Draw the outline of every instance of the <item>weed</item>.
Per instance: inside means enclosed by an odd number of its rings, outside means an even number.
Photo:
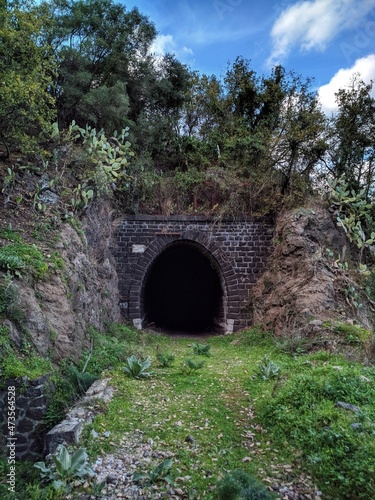
[[[203,356],[210,357],[211,355],[211,351],[210,353],[211,346],[210,344],[206,344],[194,343],[193,346],[193,353],[197,355],[201,355]]]
[[[24,340],[19,353],[16,349],[15,344],[11,341],[8,328],[0,325],[0,362],[1,366],[0,375],[3,379],[27,376],[31,379],[34,379],[42,375],[51,371],[51,365],[50,361],[38,355],[30,343],[25,338]]]
[[[277,344],[280,350],[285,353],[291,355],[300,355],[306,353],[311,345],[311,341],[304,336],[298,333],[299,332],[294,332],[292,335],[283,339],[278,341]]]
[[[239,470],[235,470],[228,474],[227,474],[218,482],[214,497],[220,500],[271,500],[275,497],[255,478],[243,471]]]
[[[88,370],[92,373],[99,374],[109,367],[115,367],[123,363],[130,355],[135,353],[140,342],[140,337],[139,333],[132,330],[124,325],[107,325],[108,333],[104,334],[94,328],[90,328],[88,332],[93,344],[93,351],[88,364]],[[87,357],[86,351],[82,356]]]
[[[183,374],[190,374],[194,373],[204,367],[204,363],[205,365],[204,361],[198,361],[191,359],[186,359],[183,363],[181,368]]]
[[[50,332],[50,336],[52,343],[56,343],[57,337],[58,335],[56,331],[51,329]]]
[[[276,343],[271,333],[255,326],[241,333],[236,341],[245,346],[249,346],[250,347],[255,345],[257,346],[261,345],[271,347]]]
[[[24,314],[22,310],[18,304],[18,291],[16,287],[13,282],[13,279],[11,275],[7,274],[2,278],[0,278],[0,316],[4,316],[12,322],[21,330],[23,330]]]
[[[0,238],[3,239],[8,240],[12,242],[16,242],[20,243],[22,242],[22,238],[18,231],[14,230],[10,227],[6,228],[0,228]]]
[[[107,329],[108,333],[119,340],[123,342],[136,344],[140,344],[142,342],[140,331],[123,324],[112,323],[107,325]]]
[[[39,491],[39,496],[25,496],[25,490],[30,488],[26,485],[33,483],[37,484],[40,480],[39,475],[36,470],[32,466],[33,464],[29,461],[17,461],[16,466],[17,478],[15,488],[15,493],[9,491],[9,484],[6,482],[9,471],[9,466],[8,459],[4,457],[5,458],[0,458],[0,496],[2,500],[11,500],[27,498],[27,500],[60,500],[60,497],[47,496],[44,491],[42,496],[40,488]]]
[[[163,367],[168,368],[172,366],[175,360],[175,356],[169,353],[164,353],[158,352],[156,356],[160,366]]]
[[[333,327],[333,331],[338,334],[343,335],[346,342],[349,343],[359,343],[367,340],[372,334],[372,333],[364,328],[359,326],[346,323],[338,323]]]
[[[44,419],[50,429],[64,417],[66,412],[73,403],[88,390],[92,383],[98,379],[97,376],[87,372],[82,373],[72,364],[67,361],[62,363],[59,371],[53,375],[54,390],[51,401],[45,414]]]
[[[41,251],[36,246],[18,242],[14,242],[0,248],[0,268],[19,276],[23,273],[32,275],[35,278],[39,279],[44,277],[48,271],[48,265],[45,261]]]

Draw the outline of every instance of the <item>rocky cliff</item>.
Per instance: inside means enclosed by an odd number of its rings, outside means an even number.
[[[336,320],[355,321],[367,328],[371,329],[373,325],[373,313],[360,285],[353,278],[353,271],[357,265],[355,251],[349,244],[343,232],[336,227],[333,214],[324,207],[317,205],[310,208],[302,208],[284,213],[278,217],[273,242],[273,250],[268,260],[266,271],[257,282],[253,292],[253,321],[280,336],[291,335],[314,320],[326,321]]]
[[[111,250],[113,244],[112,231],[111,209],[109,204],[103,202],[92,205],[82,221],[82,225],[75,227],[68,223],[60,223],[57,241],[53,244],[53,248],[63,260],[62,270],[34,283],[18,279],[13,282],[18,291],[18,304],[23,312],[22,328],[29,333],[31,341],[39,353],[51,356],[55,362],[67,357],[77,359],[84,348],[89,346],[87,331],[90,326],[102,330],[106,322],[118,321],[120,317],[118,295],[117,276]],[[16,345],[21,345],[23,334],[18,326],[6,320],[6,324]]]

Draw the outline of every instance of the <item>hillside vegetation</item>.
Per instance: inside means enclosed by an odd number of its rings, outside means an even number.
[[[221,215],[236,215],[279,212],[282,207],[298,204],[314,191],[340,179],[355,196],[363,189],[366,200],[370,200],[373,192],[375,127],[374,100],[371,96],[371,87],[355,76],[350,87],[340,90],[336,95],[338,113],[330,119],[322,113],[313,82],[281,66],[275,66],[269,75],[258,75],[251,67],[251,61],[240,57],[229,63],[224,75],[207,75],[191,70],[169,53],[160,59],[150,52],[157,33],[156,26],[135,8],[128,10],[123,4],[108,0],[55,0],[41,2],[10,0],[1,7],[0,50],[0,138],[3,148],[6,203],[22,207],[24,200],[23,194],[12,191],[19,175],[28,168],[48,176],[46,180],[63,199],[67,211],[83,209],[96,198],[113,193],[121,207],[131,213],[207,213]],[[45,203],[40,201],[38,192],[32,191],[36,210],[43,210]]]

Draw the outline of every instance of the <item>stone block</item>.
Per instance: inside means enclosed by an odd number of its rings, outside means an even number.
[[[65,420],[56,426],[47,433],[45,439],[45,448],[46,454],[54,453],[58,445],[64,443],[73,443],[78,444],[80,435],[83,429],[83,421],[78,419],[72,419],[70,420]]]

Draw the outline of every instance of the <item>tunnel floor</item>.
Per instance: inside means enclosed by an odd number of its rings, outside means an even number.
[[[183,244],[175,244],[164,251],[156,258],[146,278],[143,297],[144,309],[147,324],[153,327],[169,331],[202,333],[214,332],[217,327],[217,319],[221,311],[223,294],[219,275],[217,270],[212,267],[210,260],[193,245]]]

